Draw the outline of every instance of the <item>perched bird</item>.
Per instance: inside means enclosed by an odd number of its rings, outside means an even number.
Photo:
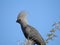
[[[21,28],[25,37],[26,37],[26,39],[32,40],[36,43],[34,44],[41,45],[46,45],[45,41],[44,40],[37,30],[33,27],[29,25],[27,21],[26,16],[27,15],[26,12],[22,11],[23,12],[19,13],[16,21],[18,23],[21,25]]]

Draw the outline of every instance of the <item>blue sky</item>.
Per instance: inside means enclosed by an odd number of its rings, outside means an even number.
[[[0,0],[0,45],[17,45],[17,42],[20,40],[22,43],[25,39],[25,38],[21,30],[20,25],[16,23],[16,18],[17,20],[18,13],[24,10],[28,13],[27,20],[28,18],[28,22],[29,24],[37,29],[44,39],[46,39],[46,34],[49,33],[49,32],[52,28],[52,24],[54,24],[56,22],[60,21],[60,0]],[[49,42],[47,45],[60,45],[60,32],[58,31],[55,33],[59,36],[58,37],[54,39],[55,40]]]

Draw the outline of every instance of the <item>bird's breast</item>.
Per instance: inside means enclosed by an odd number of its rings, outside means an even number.
[[[24,35],[27,39],[29,37],[30,31],[29,27],[21,27]]]

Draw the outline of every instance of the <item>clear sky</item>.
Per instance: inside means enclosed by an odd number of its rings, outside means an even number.
[[[16,43],[20,40],[22,43],[25,39],[25,38],[22,32],[19,24],[17,23],[16,22],[17,17],[19,12],[23,11],[24,10],[28,13],[27,20],[28,18],[28,22],[29,24],[37,29],[44,39],[46,39],[46,34],[49,33],[49,32],[52,28],[52,24],[54,24],[56,22],[60,21],[60,0],[0,0],[0,45],[19,45]],[[58,37],[54,39],[55,40],[49,42],[47,45],[60,45],[60,32],[58,31],[55,33],[59,36]]]

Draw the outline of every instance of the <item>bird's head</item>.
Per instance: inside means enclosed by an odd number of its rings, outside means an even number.
[[[16,21],[17,23],[26,22],[26,15],[27,15],[25,11],[23,11],[19,13]]]

